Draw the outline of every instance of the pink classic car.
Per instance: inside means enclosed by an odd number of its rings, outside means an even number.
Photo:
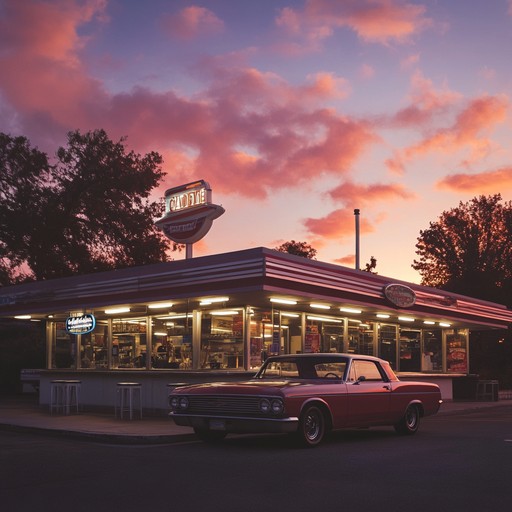
[[[399,381],[387,361],[374,357],[350,354],[304,354],[269,357],[255,376],[247,381],[232,383],[213,383],[182,386],[173,390],[169,397],[171,410],[170,415],[178,426],[191,426],[197,435],[205,441],[218,441],[230,433],[288,433],[295,436],[304,446],[317,446],[329,430],[389,425],[394,427],[399,434],[412,435],[418,430],[421,417],[436,414],[442,401],[439,386],[423,382]]]

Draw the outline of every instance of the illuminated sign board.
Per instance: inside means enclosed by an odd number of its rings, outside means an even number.
[[[384,294],[388,301],[394,305],[398,307],[404,308],[411,307],[415,304],[416,300],[416,295],[414,291],[410,288],[406,286],[399,284],[388,284],[384,289]]]
[[[166,190],[165,194],[166,214],[154,223],[170,239],[177,243],[190,244],[195,243],[206,235],[210,229],[214,220],[224,213],[224,208],[211,202],[211,189],[208,183],[203,180],[200,180]]]
[[[86,334],[94,330],[96,324],[96,320],[93,314],[83,314],[81,315],[75,315],[69,316],[66,320],[66,330],[68,333],[77,335],[80,334]]]

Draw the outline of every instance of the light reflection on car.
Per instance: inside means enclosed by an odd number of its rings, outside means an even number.
[[[169,394],[170,415],[178,426],[191,426],[203,441],[218,441],[230,433],[287,433],[294,436],[302,445],[311,447],[320,444],[329,430],[392,425],[399,434],[410,435],[416,433],[422,417],[437,413],[442,402],[440,390],[436,384],[423,382],[400,381],[386,361],[375,357],[350,354],[304,354],[275,356],[267,359],[254,378],[245,381],[201,384],[177,387]]]

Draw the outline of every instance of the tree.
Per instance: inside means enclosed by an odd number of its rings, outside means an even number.
[[[367,263],[365,269],[363,270],[369,273],[376,274],[378,273],[376,271],[375,273],[376,264],[377,266],[377,261],[375,257],[373,256],[371,256],[370,261],[371,262]]]
[[[0,134],[0,198],[7,200],[0,208],[0,278],[6,283],[21,277],[45,279],[164,261],[168,259],[167,252],[171,247],[170,242],[158,232],[153,223],[162,213],[162,204],[149,199],[150,192],[159,184],[165,174],[161,169],[162,157],[154,151],[143,156],[126,151],[123,138],[118,142],[111,141],[102,129],[83,134],[78,131],[68,133],[67,146],[57,149],[55,164],[49,165],[47,155],[29,147],[28,139]]]
[[[287,253],[298,256],[304,257],[308,259],[315,259],[317,252],[313,247],[305,242],[297,242],[294,240],[281,244],[279,247],[274,248],[278,251]]]
[[[508,292],[512,276],[511,258],[512,254],[512,203],[502,201],[501,194],[476,197],[465,203],[460,202],[458,207],[442,213],[438,221],[431,222],[428,229],[420,231],[416,248],[419,259],[414,261],[412,267],[422,275],[422,284],[510,305],[512,302]]]

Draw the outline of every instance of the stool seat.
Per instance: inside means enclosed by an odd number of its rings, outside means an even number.
[[[128,413],[130,421],[133,419],[134,409],[137,408],[139,413],[139,418],[142,419],[142,407],[141,392],[142,384],[135,382],[118,382],[116,388],[116,393],[115,414],[116,418],[119,414],[120,419],[123,419],[124,413]]]

